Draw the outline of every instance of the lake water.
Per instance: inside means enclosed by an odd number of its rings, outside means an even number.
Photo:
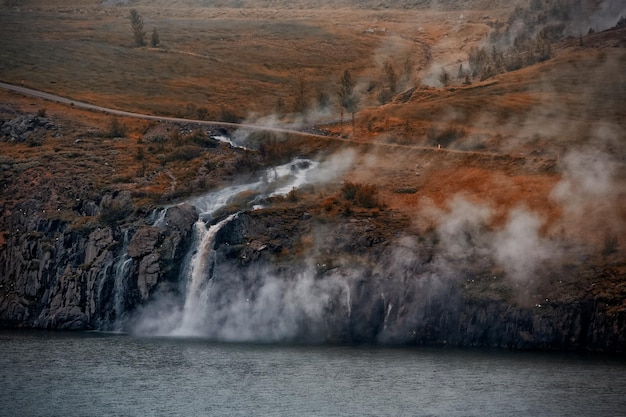
[[[449,349],[256,345],[244,344],[219,344],[197,339],[150,338],[94,333],[4,332],[0,333],[0,415],[5,416],[553,416],[626,416],[626,358],[608,356]]]

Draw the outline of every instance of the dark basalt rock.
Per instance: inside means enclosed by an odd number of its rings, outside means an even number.
[[[273,286],[280,282],[288,284],[305,275],[320,288],[329,290],[317,297],[324,303],[314,316],[303,315],[295,321],[300,328],[289,337],[299,341],[346,343],[370,343],[527,349],[626,352],[626,315],[608,294],[564,297],[539,304],[523,303],[507,292],[505,281],[480,283],[481,272],[490,268],[489,262],[479,259],[465,259],[461,262],[442,258],[428,239],[416,239],[403,245],[393,242],[380,224],[369,219],[345,219],[321,223],[315,217],[293,210],[266,210],[240,214],[218,232],[215,241],[214,296],[220,304],[244,291],[252,300],[262,295],[264,281],[271,276]],[[0,250],[0,327],[24,327],[66,329],[106,328],[107,323],[151,301],[156,294],[177,293],[185,257],[194,239],[193,230],[198,215],[193,207],[185,205],[169,208],[164,221],[157,226],[146,226],[144,219],[127,219],[122,226],[101,226],[86,232],[72,229],[65,221],[45,218],[37,201],[27,201],[4,220],[4,227],[11,230]],[[115,273],[127,261],[123,300],[116,300]],[[616,283],[620,278],[616,275],[611,278]],[[476,290],[472,285],[484,285]]]
[[[180,206],[169,209],[164,227],[136,227],[131,224],[122,227],[102,226],[88,231],[73,229],[69,223],[56,219],[48,219],[35,201],[23,203],[5,222],[11,229],[4,245],[0,247],[0,327],[24,327],[81,330],[101,327],[122,312],[113,312],[116,307],[114,288],[115,274],[127,251],[131,258],[127,270],[122,304],[125,310],[131,310],[148,299],[157,288],[177,280],[180,266],[190,244],[193,224],[197,216],[192,206]],[[132,236],[128,248],[124,244],[124,235]]]

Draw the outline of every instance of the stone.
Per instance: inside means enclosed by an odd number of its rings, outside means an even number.
[[[148,298],[151,292],[156,285],[158,281],[160,270],[159,259],[156,254],[150,254],[142,259],[139,265],[139,273],[137,283],[141,296],[144,301]]]
[[[140,258],[154,251],[159,242],[159,232],[158,228],[152,227],[142,227],[133,236],[128,247],[128,255],[133,258]]]

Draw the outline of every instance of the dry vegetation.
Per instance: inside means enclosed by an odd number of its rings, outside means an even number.
[[[153,114],[228,121],[272,115],[293,122],[303,94],[311,112],[307,116],[332,135],[344,135],[350,140],[286,138],[264,133],[252,135],[259,152],[238,151],[215,141],[194,126],[177,126],[130,119],[121,119],[1,92],[3,121],[18,113],[36,113],[41,108],[59,127],[57,132],[48,132],[37,146],[0,142],[3,215],[33,190],[50,190],[49,209],[71,216],[79,199],[99,201],[103,194],[128,191],[134,197],[134,210],[142,212],[259,172],[258,168],[288,159],[291,155],[321,155],[343,146],[357,149],[357,159],[344,184],[331,184],[328,189],[300,190],[279,203],[304,205],[322,215],[376,216],[392,212],[411,221],[402,224],[421,233],[433,225],[417,216],[427,206],[445,207],[451,196],[461,193],[471,200],[484,202],[494,208],[493,225],[502,225],[512,209],[523,205],[548,219],[543,233],[563,233],[548,226],[564,216],[549,194],[560,180],[561,158],[574,147],[595,146],[612,155],[619,165],[614,193],[620,224],[626,220],[625,171],[626,88],[622,69],[626,67],[625,30],[588,34],[581,38],[565,38],[551,44],[551,58],[515,71],[470,80],[457,76],[456,69],[467,61],[471,47],[480,46],[498,19],[505,21],[514,7],[508,2],[473,2],[477,7],[460,9],[456,1],[438,10],[416,9],[371,8],[361,1],[358,9],[348,2],[298,8],[291,2],[272,2],[256,7],[244,2],[207,6],[194,1],[80,2],[27,0],[18,3],[6,1],[0,7],[0,79],[103,106]],[[361,97],[355,132],[338,124],[339,110],[336,101],[338,79],[346,68],[355,74]],[[147,33],[158,27],[159,47],[135,47],[128,17],[132,5],[142,15]],[[436,78],[442,68],[454,76],[449,86],[442,86]],[[582,227],[580,237],[603,243],[605,226],[590,237]]]

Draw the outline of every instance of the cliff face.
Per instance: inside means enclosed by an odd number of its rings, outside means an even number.
[[[216,248],[222,274],[217,272],[215,286],[217,298],[224,297],[236,287],[253,304],[267,293],[268,288],[281,295],[271,298],[270,308],[282,312],[291,310],[294,303],[300,303],[300,309],[293,314],[300,319],[286,338],[298,340],[398,344],[554,350],[584,350],[618,352],[626,352],[626,315],[621,306],[622,294],[616,286],[612,293],[593,291],[595,283],[577,292],[569,290],[535,302],[527,289],[516,294],[515,285],[505,279],[490,276],[484,260],[469,259],[458,262],[437,255],[437,246],[426,241],[408,242],[390,237],[382,224],[368,219],[354,220],[324,225],[312,250],[287,265],[276,262],[275,251],[296,251],[300,237],[309,235],[320,226],[305,213],[291,212],[289,216],[274,217],[256,213],[242,214],[221,231]],[[272,332],[262,330],[277,325],[274,317],[263,320],[250,316],[259,338],[272,337]],[[608,271],[594,273],[593,282],[611,281],[623,287],[624,276],[613,275]],[[560,271],[546,271],[546,280],[561,278],[559,286],[567,279]],[[306,287],[306,300],[299,297],[291,288]],[[534,291],[546,294],[550,290],[545,286]],[[280,277],[280,285],[266,277]],[[572,274],[584,274],[583,266]],[[582,281],[572,278],[578,286]]]
[[[626,352],[626,315],[620,307],[620,293],[582,291],[575,297],[570,293],[535,304],[515,296],[508,281],[485,275],[490,266],[475,258],[459,262],[437,255],[437,245],[427,239],[405,240],[389,233],[384,220],[365,218],[325,222],[303,210],[259,210],[240,214],[222,228],[215,237],[206,323],[206,335],[220,339],[462,346]],[[135,322],[135,313],[162,295],[174,295],[181,301],[185,286],[183,269],[197,244],[193,231],[198,216],[193,206],[172,206],[160,221],[141,219],[97,227],[81,229],[62,220],[46,218],[35,199],[18,206],[4,221],[10,231],[0,253],[0,322],[1,326],[58,329],[126,329],[123,324]],[[605,278],[620,287],[625,277],[616,274]],[[601,272],[593,278],[601,283]]]
[[[189,245],[192,225],[196,218],[195,210],[187,205],[169,209],[162,227],[151,227],[140,221],[123,226],[103,226],[90,229],[79,229],[62,220],[47,218],[35,199],[22,204],[5,219],[7,230],[12,230],[0,252],[0,322],[3,326],[60,329],[82,329],[107,328],[126,312],[145,302],[158,289],[177,281],[178,273],[177,268]]]

